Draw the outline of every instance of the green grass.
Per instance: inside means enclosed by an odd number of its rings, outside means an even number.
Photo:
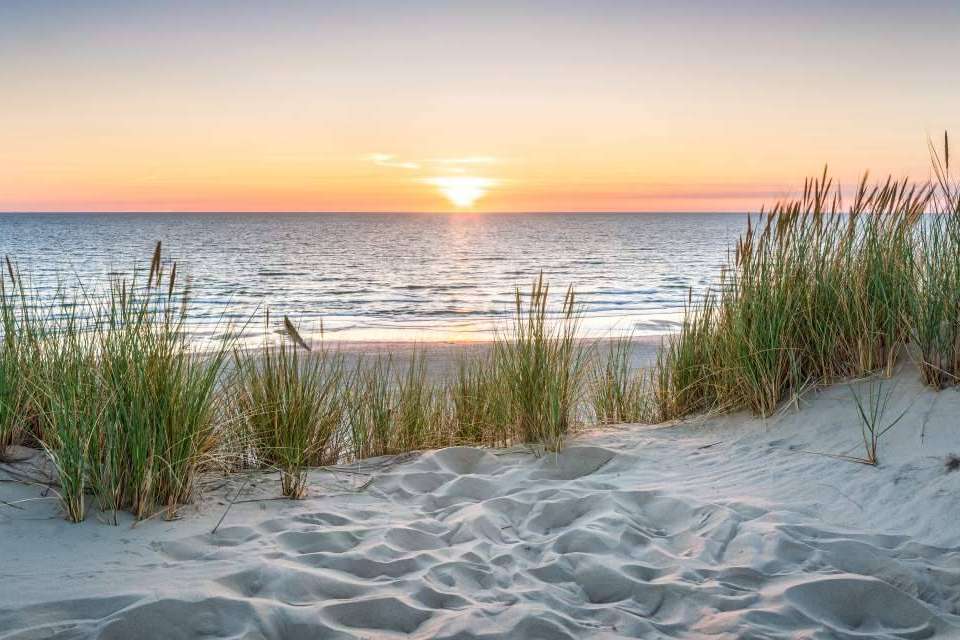
[[[869,383],[867,395],[863,397],[850,387],[852,397],[856,405],[861,424],[861,434],[863,439],[864,449],[864,457],[843,456],[850,460],[873,466],[879,464],[879,439],[897,425],[907,413],[909,406],[900,413],[896,418],[890,419],[888,415],[889,405],[896,387],[886,388],[881,380],[875,379]]]
[[[497,360],[491,353],[469,357],[464,357],[459,360],[456,373],[448,384],[447,396],[450,407],[449,445],[465,445],[476,444],[490,446],[506,446],[514,438],[511,429],[511,409],[505,383]]]
[[[717,285],[689,306],[680,333],[666,341],[654,373],[658,411],[665,420],[700,411],[746,409],[768,417],[785,399],[793,398],[808,387],[881,371],[890,375],[899,357],[919,351],[924,380],[938,388],[954,380],[958,365],[960,293],[960,207],[944,166],[939,187],[889,179],[871,186],[865,177],[846,208],[828,175],[807,181],[801,198],[779,203],[752,224],[740,239]]]
[[[205,470],[238,468],[252,464],[281,471],[281,494],[293,498],[305,495],[309,467],[448,445],[506,445],[522,443],[549,450],[557,450],[575,424],[583,396],[587,357],[572,289],[556,311],[549,306],[549,286],[539,277],[527,295],[516,292],[513,318],[483,355],[463,360],[452,378],[434,381],[428,374],[425,354],[417,349],[406,363],[387,355],[361,361],[349,372],[340,356],[323,350],[313,351],[286,317],[286,339],[251,353],[240,352],[229,339],[199,351],[190,343],[186,331],[190,309],[190,286],[173,264],[166,266],[158,243],[148,270],[110,279],[104,289],[88,289],[84,282],[62,287],[52,302],[26,287],[10,261],[0,291],[0,446],[29,441],[43,446],[58,469],[61,501],[68,519],[78,521],[86,517],[90,495],[108,518],[125,509],[141,520],[160,512],[170,516],[195,497],[198,475]],[[619,401],[619,419],[637,416],[638,389],[632,378]]]
[[[428,376],[423,352],[416,350],[407,363],[399,365],[392,357],[377,357],[371,362],[361,361],[351,376],[345,419],[353,458],[363,458],[448,445],[504,445],[522,443],[556,451],[574,425],[582,395],[587,351],[579,332],[579,319],[572,290],[567,292],[557,315],[549,312],[549,288],[541,277],[534,283],[527,297],[516,291],[513,320],[496,338],[487,354],[461,359],[453,378],[435,383]]]
[[[395,404],[392,414],[394,424],[392,426],[392,450],[399,452],[416,450],[434,447],[440,442],[445,424],[446,410],[442,389],[428,380],[425,355],[417,349],[413,354],[404,371],[398,374],[395,385],[396,389]]]
[[[7,274],[0,275],[0,329],[3,335],[0,344],[0,460],[7,447],[20,441],[28,402],[28,389],[23,380],[23,359],[24,349],[18,315],[18,278],[11,262],[6,260]]]
[[[90,488],[96,491],[100,488],[96,482],[96,450],[107,420],[106,413],[110,398],[105,398],[96,362],[95,344],[89,334],[78,330],[76,315],[70,315],[58,322],[57,332],[52,330],[42,346],[39,358],[33,364],[39,368],[34,392],[44,408],[41,418],[42,428],[41,444],[49,455],[58,473],[58,494],[67,517],[72,522],[81,522],[86,516],[86,494]]]
[[[651,390],[644,370],[634,368],[629,361],[633,343],[629,337],[619,337],[611,340],[595,358],[588,386],[589,399],[594,418],[600,424],[612,424],[642,422],[651,422],[656,416]]]
[[[193,351],[184,327],[189,307],[189,283],[180,286],[174,264],[168,276],[160,263],[159,243],[145,284],[139,283],[135,275],[131,282],[115,281],[111,284],[108,304],[99,308],[95,317],[99,346],[99,365],[104,381],[104,396],[111,399],[108,416],[110,426],[100,452],[115,496],[115,508],[127,508],[139,518],[148,517],[160,506],[172,516],[178,506],[193,499],[197,470],[215,447],[217,436],[215,420],[219,412],[221,375],[229,352],[229,342],[221,342],[206,352]]]
[[[356,459],[386,455],[393,452],[393,442],[394,418],[397,402],[397,393],[392,379],[393,373],[393,357],[377,356],[371,365],[360,360],[354,370],[347,394],[347,422],[351,445],[351,456]]]
[[[932,214],[928,216],[917,237],[916,266],[918,285],[911,308],[912,336],[919,352],[920,368],[924,381],[938,390],[956,382],[960,371],[960,192],[949,180],[949,151],[945,140],[943,159],[934,150],[933,157],[938,189],[932,198]]]
[[[231,399],[238,421],[255,450],[257,462],[280,469],[282,495],[292,498],[304,497],[307,489],[307,471],[309,467],[336,463],[340,457],[340,432],[344,409],[342,396],[345,378],[342,357],[324,350],[308,351],[305,343],[291,323],[287,322],[294,339],[276,344],[268,343],[260,350],[248,353],[234,352],[234,374]]]
[[[0,320],[3,330],[3,351],[0,357],[0,436],[5,444],[29,438],[47,450],[59,472],[60,495],[68,518],[77,522],[86,515],[85,494],[94,493],[103,512],[128,509],[139,519],[163,509],[169,514],[194,497],[196,475],[217,442],[216,422],[222,400],[220,378],[227,352],[226,342],[204,353],[196,352],[183,331],[188,312],[189,286],[178,282],[175,263],[168,274],[163,270],[159,244],[144,282],[136,272],[130,280],[112,279],[106,291],[90,291],[81,283],[60,289],[53,299],[41,304],[41,298],[24,283],[8,259],[7,282],[0,291]]]
[[[560,449],[566,436],[574,424],[579,403],[586,358],[586,351],[580,336],[579,317],[572,288],[564,296],[559,316],[553,317],[548,314],[549,287],[541,275],[534,283],[525,303],[519,288],[515,294],[515,307],[512,322],[507,331],[498,336],[493,346],[497,374],[504,393],[513,441],[541,445],[547,450],[555,451]]]
[[[351,457],[357,459],[393,454],[439,446],[443,441],[448,419],[448,409],[443,387],[430,381],[427,374],[425,355],[419,350],[415,350],[408,361],[400,366],[392,356],[376,356],[371,363],[360,359],[352,376],[347,393],[347,430],[351,444]]]

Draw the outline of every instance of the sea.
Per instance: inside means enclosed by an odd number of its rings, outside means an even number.
[[[53,296],[58,287],[79,283],[89,290],[101,289],[110,278],[127,278],[147,270],[156,243],[161,241],[164,262],[177,264],[178,273],[190,279],[191,292],[188,331],[199,339],[227,334],[226,327],[256,327],[268,314],[274,325],[287,315],[305,334],[343,341],[481,341],[491,339],[511,316],[517,291],[526,292],[541,273],[558,305],[565,289],[573,286],[585,336],[660,335],[676,330],[691,291],[696,295],[715,282],[738,236],[746,229],[747,215],[726,213],[530,213],[526,214],[298,213],[223,213],[84,213],[0,214],[0,254],[9,256],[43,300]]]

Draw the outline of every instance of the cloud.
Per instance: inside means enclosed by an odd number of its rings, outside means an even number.
[[[375,153],[370,155],[366,158],[371,162],[378,166],[411,170],[418,170],[421,166],[419,163],[399,160],[394,155],[382,153]]]
[[[417,161],[402,160],[395,155],[386,153],[372,153],[365,157],[366,160],[378,166],[383,167],[416,171],[420,170],[428,166],[433,167],[435,171],[451,174],[467,174],[480,167],[497,164],[501,161],[494,156],[484,155],[477,155],[443,158],[434,158]]]
[[[435,164],[451,166],[474,165],[490,165],[495,164],[499,161],[496,157],[490,156],[479,155],[475,156],[470,156],[455,158],[439,158],[431,159],[430,162]]]

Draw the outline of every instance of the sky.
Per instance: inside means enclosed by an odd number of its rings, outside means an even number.
[[[0,211],[750,211],[797,192],[805,176],[819,173],[826,163],[841,182],[854,183],[863,173],[929,178],[928,140],[952,128],[960,140],[960,2],[806,1],[665,1],[439,2],[395,0],[182,2],[1,0],[0,5]]]

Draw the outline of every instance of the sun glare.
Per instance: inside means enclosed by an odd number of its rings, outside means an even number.
[[[473,176],[446,176],[427,179],[428,183],[434,185],[456,208],[471,208],[475,202],[484,196],[495,183],[493,179]]]

